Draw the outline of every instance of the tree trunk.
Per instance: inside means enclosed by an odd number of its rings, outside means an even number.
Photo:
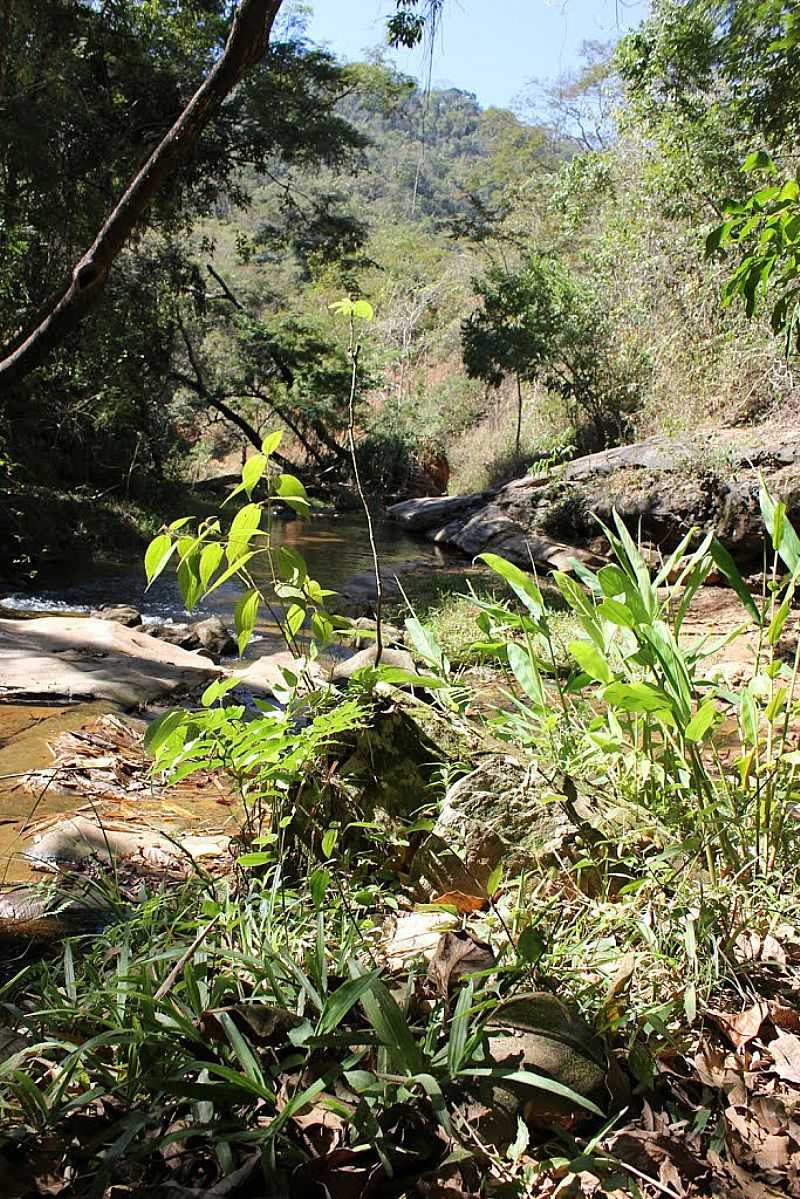
[[[515,457],[518,461],[520,457],[521,428],[522,420],[523,402],[522,387],[519,372],[516,375],[517,403],[517,420],[515,442]]]
[[[244,76],[265,55],[272,26],[283,0],[240,0],[224,51],[207,77],[170,130],[130,182],[106,220],[92,245],[75,266],[66,286],[48,299],[26,328],[20,331],[0,352],[0,385],[17,383],[37,367],[81,320],[100,297],[114,262],[134,228],[161,187],[192,148],[225,99]]]
[[[13,0],[3,0],[0,4],[0,100],[5,96],[7,88],[8,66],[9,60],[13,10]]]

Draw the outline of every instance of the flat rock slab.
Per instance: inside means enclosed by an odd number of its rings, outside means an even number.
[[[299,679],[299,690],[301,694],[325,685],[324,674],[317,663],[295,657],[290,651],[286,650],[262,656],[243,669],[238,669],[231,672],[241,683],[254,693],[278,696],[284,695],[287,689],[287,675]]]
[[[47,617],[28,621],[0,620],[0,700],[105,699],[127,706],[142,705],[182,688],[198,686],[218,676],[222,670],[208,659],[158,640],[139,630],[97,618]]]
[[[75,865],[90,861],[105,864],[136,859],[154,865],[162,865],[182,858],[219,857],[225,852],[230,838],[223,836],[195,836],[183,834],[177,837],[152,829],[132,827],[120,829],[111,827],[80,815],[76,815],[61,822],[34,842],[33,846],[26,850],[26,856],[37,869],[56,869],[61,865]]]
[[[473,495],[445,497],[426,497],[408,500],[390,506],[387,511],[391,518],[409,530],[424,533],[437,529],[457,519],[463,519],[481,506],[488,499],[488,493],[477,493]]]
[[[634,536],[668,553],[690,529],[713,530],[744,570],[761,570],[765,533],[758,502],[760,472],[775,498],[786,503],[789,520],[800,521],[800,428],[779,429],[767,424],[754,429],[703,430],[681,439],[659,436],[578,458],[543,475],[521,477],[480,495],[414,499],[388,508],[389,518],[439,544],[452,546],[471,557],[487,551],[498,553],[523,568],[572,569],[574,558],[588,565],[600,564],[595,552],[608,553],[596,517],[608,524],[616,511]]]

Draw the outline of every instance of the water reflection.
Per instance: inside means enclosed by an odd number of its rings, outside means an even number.
[[[190,614],[184,608],[172,570],[167,569],[146,592],[143,567],[138,563],[121,568],[88,568],[32,594],[13,594],[0,599],[0,609],[36,612],[87,612],[104,604],[130,604],[141,610],[145,623],[199,619],[216,613],[231,625],[234,608],[242,589],[234,579],[224,584]],[[276,520],[273,527],[273,545],[276,551],[283,544],[304,555],[311,575],[325,587],[338,592],[352,575],[372,570],[372,559],[362,519],[355,515],[325,515],[306,520]],[[403,529],[389,521],[376,520],[375,529],[382,567],[412,561],[431,566],[442,565],[448,560],[439,546],[410,537]],[[257,626],[257,632],[246,657],[260,656],[281,642],[268,612]],[[267,571],[254,565],[256,576],[263,579]]]

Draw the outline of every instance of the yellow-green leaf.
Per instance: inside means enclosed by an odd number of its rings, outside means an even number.
[[[712,724],[716,713],[716,707],[713,700],[706,700],[698,709],[686,727],[684,734],[686,740],[692,742],[698,742],[702,740]]]
[[[583,671],[593,679],[606,685],[611,682],[612,676],[608,661],[598,647],[588,640],[577,640],[569,643],[568,649]]]
[[[145,553],[144,564],[148,588],[165,567],[176,547],[176,543],[172,541],[168,534],[159,534],[150,543]]]

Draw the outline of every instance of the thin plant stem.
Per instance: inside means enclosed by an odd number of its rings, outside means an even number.
[[[352,366],[348,410],[348,441],[355,485],[364,511],[373,563],[376,588],[376,647],[375,666],[379,664],[383,653],[382,620],[383,592],[379,560],[370,510],[363,488],[359,472],[355,440],[355,400],[358,383],[358,364],[361,347],[355,336],[355,321],[351,312],[350,319],[350,339],[348,351]]]

